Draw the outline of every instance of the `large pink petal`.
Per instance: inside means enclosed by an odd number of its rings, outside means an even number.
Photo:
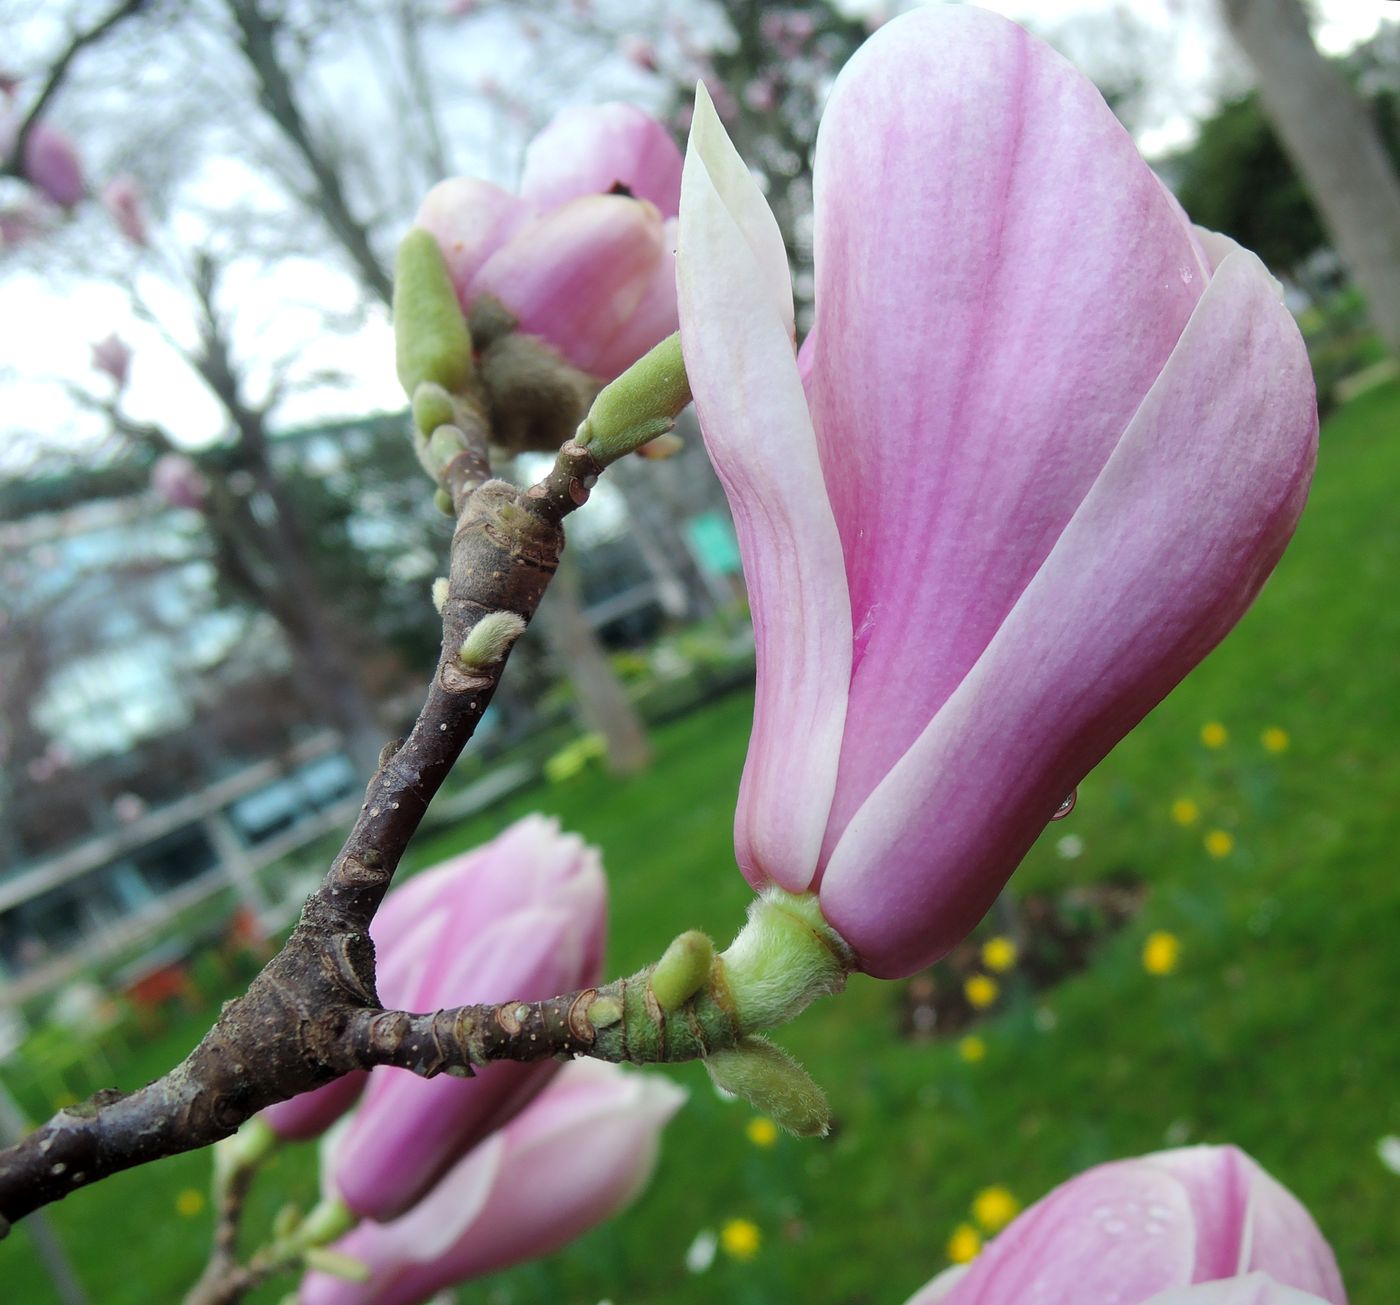
[[[1324,1298],[1283,1285],[1264,1273],[1252,1273],[1247,1276],[1172,1289],[1153,1296],[1141,1305],[1326,1305]]]
[[[1065,1183],[1020,1216],[986,1248],[943,1299],[946,1305],[1011,1305],[1012,1301],[1045,1305],[1087,1305],[1091,1302],[1139,1302],[1159,1291],[1191,1281],[1195,1236],[1184,1188],[1164,1170],[1132,1160],[1098,1167]]]
[[[532,206],[489,182],[475,178],[458,177],[442,181],[429,191],[418,212],[416,223],[435,237],[442,251],[455,287],[465,310],[470,308],[468,289],[473,278],[489,257],[535,215]]]
[[[1311,1293],[1335,1305],[1346,1305],[1347,1297],[1334,1254],[1306,1208],[1267,1172],[1255,1166],[1252,1176],[1249,1211],[1241,1272],[1261,1269],[1282,1284]]]
[[[520,190],[523,197],[544,211],[585,195],[608,193],[620,185],[638,198],[652,202],[665,218],[677,215],[683,157],[667,129],[636,106],[615,102],[563,109],[527,148]]]
[[[810,347],[808,394],[848,573],[855,644],[848,724],[826,848],[829,852],[849,818],[969,671],[1063,530],[1169,355],[1199,298],[1206,274],[1188,227],[1090,81],[1049,48],[996,14],[967,6],[921,8],[892,21],[866,42],[839,77],[823,117],[815,162],[816,332]]]
[[[605,345],[619,333],[650,288],[658,261],[670,253],[665,249],[663,222],[656,208],[648,203],[614,195],[596,195],[572,201],[524,226],[478,270],[466,294],[469,302],[482,293],[494,294],[519,320],[519,330],[542,337],[578,368],[603,379],[598,369]]]
[[[1243,250],[1222,262],[1177,348],[1076,514],[976,665],[850,823],[829,863],[821,891],[824,914],[859,952],[864,967],[885,978],[912,972],[944,952],[980,918],[1065,794],[1231,629],[1277,561],[1301,512],[1315,457],[1317,427],[1311,373],[1300,336],[1266,270]]]
[[[1254,1160],[1234,1146],[1201,1146],[1174,1149],[1144,1157],[1144,1162],[1158,1164],[1173,1174],[1186,1187],[1198,1228],[1197,1258],[1192,1280],[1198,1282],[1231,1277],[1243,1271],[1243,1252],[1253,1176],[1260,1171]]]
[[[829,506],[792,346],[792,310],[786,258],[774,220],[701,90],[697,102],[683,183],[678,279],[682,349],[707,448],[728,496],[739,539],[755,628],[758,685],[754,724],[736,815],[736,852],[741,870],[756,887],[772,881],[792,891],[805,890],[813,876],[834,785],[850,664],[850,623],[837,530]]]
[[[670,217],[663,225],[663,252],[656,262],[650,283],[627,320],[610,340],[600,344],[594,374],[604,379],[615,378],[651,348],[678,329],[675,253],[678,233],[678,220]]]

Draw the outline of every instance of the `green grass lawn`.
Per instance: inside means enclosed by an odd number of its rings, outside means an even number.
[[[1150,886],[1140,917],[1102,945],[1088,971],[1031,998],[1013,984],[977,1030],[988,1046],[981,1063],[964,1063],[953,1039],[911,1044],[896,1036],[903,985],[858,981],[778,1035],[827,1088],[839,1123],[832,1140],[757,1146],[746,1137],[747,1107],[719,1100],[695,1065],[675,1070],[692,1097],[668,1133],[656,1182],[633,1210],[560,1255],[460,1292],[478,1305],[613,1301],[636,1305],[813,1301],[896,1305],[946,1262],[946,1243],[979,1189],[996,1182],[1027,1203],[1086,1164],[1184,1142],[1239,1142],[1305,1200],[1336,1248],[1355,1305],[1400,1302],[1400,1180],[1377,1160],[1377,1139],[1400,1130],[1400,944],[1400,601],[1400,385],[1359,398],[1326,426],[1316,490],[1294,546],[1242,627],[1081,788],[1077,810],[1043,837],[1016,881],[1021,892],[1133,872]],[[732,865],[730,824],[752,699],[741,693],[658,731],[658,763],[647,776],[618,784],[591,772],[561,787],[531,793],[414,850],[418,866],[484,839],[504,821],[540,805],[602,846],[613,886],[612,971],[627,971],[653,958],[676,931],[698,926],[727,941],[750,895]],[[51,1214],[95,1300],[111,1305],[173,1300],[197,1274],[208,1237],[208,1212],[177,1214],[180,1193],[207,1187],[207,1157],[177,1157],[74,1195]],[[682,1261],[697,1232],[751,1219],[763,1237],[756,1255],[691,1275]],[[22,1230],[0,1246],[3,1299],[37,1305],[53,1299]],[[252,1213],[265,1223],[287,1192],[310,1196],[313,1170],[305,1155],[286,1154],[267,1175]],[[165,1068],[200,1031],[189,1021],[120,1066],[127,1087]],[[1141,965],[1143,941],[1152,930],[1170,930],[1182,943],[1176,972],[1154,978]],[[1204,836],[1217,829],[1234,837],[1228,855],[1208,855]],[[1177,798],[1193,799],[1200,819],[1182,826],[1170,814]],[[1199,734],[1207,721],[1225,725],[1226,745],[1207,749]],[[1287,730],[1289,748],[1273,754],[1260,741],[1267,728]],[[1055,846],[1069,834],[1083,845],[1069,860]]]

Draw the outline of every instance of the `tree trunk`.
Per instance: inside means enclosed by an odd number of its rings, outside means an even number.
[[[608,766],[613,773],[632,774],[647,768],[653,757],[644,723],[618,678],[583,609],[577,577],[567,558],[561,565],[535,618],[549,644],[550,654],[575,687],[579,713],[587,725],[605,739]]]
[[[1369,304],[1372,319],[1391,354],[1400,358],[1400,183],[1367,108],[1340,71],[1317,51],[1299,0],[1221,0],[1227,26],[1257,73],[1260,100],[1316,203],[1339,254]]]

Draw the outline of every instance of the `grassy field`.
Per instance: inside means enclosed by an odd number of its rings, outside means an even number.
[[[677,1070],[692,1099],[669,1131],[656,1181],[636,1208],[555,1258],[461,1290],[461,1300],[486,1305],[568,1302],[896,1305],[947,1261],[947,1241],[981,1187],[1000,1183],[1026,1203],[1086,1164],[1185,1142],[1237,1141],[1305,1199],[1335,1246],[1356,1305],[1400,1302],[1400,1179],[1378,1161],[1376,1141],[1400,1130],[1400,944],[1400,601],[1400,386],[1361,397],[1326,426],[1317,485],[1295,545],[1241,629],[1082,785],[1077,810],[1042,839],[1017,879],[1018,891],[1087,882],[1127,870],[1149,885],[1140,916],[1100,947],[1089,970],[1032,997],[1014,983],[978,1028],[986,1057],[968,1064],[953,1038],[912,1044],[897,1037],[904,985],[859,981],[779,1036],[828,1089],[840,1125],[830,1141],[754,1144],[745,1106],[720,1102],[696,1066]],[[612,970],[646,963],[677,930],[699,926],[726,940],[740,921],[749,894],[732,865],[730,822],[752,700],[742,693],[658,731],[658,764],[646,777],[615,784],[594,773],[523,797],[414,851],[420,865],[485,838],[505,820],[541,805],[602,846],[613,886]],[[73,1196],[51,1215],[96,1302],[122,1305],[175,1300],[201,1265],[208,1233],[207,1158],[190,1155],[152,1166]],[[0,1245],[4,1300],[36,1305],[53,1299],[22,1230]],[[683,1261],[698,1232],[749,1219],[762,1239],[751,1259],[725,1256],[697,1275]],[[265,1178],[253,1215],[264,1224],[288,1192],[310,1196],[313,1169],[306,1155],[286,1154]],[[166,1067],[199,1031],[192,1020],[118,1066],[127,1086]],[[1141,963],[1144,939],[1161,929],[1181,942],[1174,973],[1152,976]],[[1223,725],[1223,746],[1205,746],[1202,726]]]

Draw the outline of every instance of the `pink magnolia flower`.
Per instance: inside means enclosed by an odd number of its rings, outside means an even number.
[[[71,208],[81,200],[86,192],[86,183],[74,143],[67,134],[41,120],[35,123],[25,141],[23,171],[26,179],[52,202],[64,208]]]
[[[1225,238],[1193,229],[1086,77],[1007,19],[967,5],[910,11],[869,39],[836,81],[821,127],[815,159],[815,325],[796,359],[788,262],[775,220],[702,95],[685,164],[678,273],[684,354],[704,434],[736,519],[758,643],[758,700],[736,821],[737,862],[752,884],[819,893],[822,912],[873,975],[904,976],[933,961],[971,929],[1076,783],[1234,626],[1279,558],[1300,513],[1314,465],[1317,424],[1312,379],[1300,336],[1263,264]]]
[[[303,1305],[408,1305],[429,1300],[443,1288],[551,1253],[627,1205],[643,1188],[654,1166],[661,1128],[683,1102],[685,1091],[664,1078],[585,1060],[571,1063],[529,1107],[467,1154],[404,1216],[388,1224],[361,1224],[334,1247],[369,1266],[370,1280],[358,1284],[314,1272],[303,1280],[300,1296]]]
[[[385,899],[371,927],[372,936],[383,948],[379,971],[380,994],[391,1006],[422,1012],[468,1003],[540,999],[600,981],[606,922],[606,883],[597,852],[540,815],[517,822],[489,844],[410,879]],[[384,1221],[404,1213],[464,1153],[517,1112],[544,1087],[559,1065],[550,1059],[532,1064],[493,1063],[466,1080],[445,1075],[429,1080],[388,1066],[371,1071],[362,1101],[334,1151],[328,1174],[339,1196],[360,1216]]]
[[[519,196],[477,178],[457,178],[442,182],[429,193],[418,214],[418,224],[438,239],[465,311],[483,294],[494,295],[518,318],[520,330],[543,338],[573,365],[603,381],[612,379],[676,327],[674,250],[681,167],[681,154],[666,130],[637,107],[616,103],[562,111],[528,147]]]
[[[133,244],[144,246],[148,244],[148,233],[143,193],[137,180],[128,174],[122,174],[113,178],[102,188],[100,199],[120,231]]]
[[[95,368],[111,377],[119,391],[124,388],[128,379],[132,355],[131,349],[120,336],[113,332],[101,340],[94,342],[91,346],[92,363]]]
[[[1018,1217],[969,1266],[948,1271],[925,1286],[907,1305],[1003,1305],[1034,1300],[1039,1305],[1072,1305],[1111,1300],[1123,1305],[1347,1305],[1345,1291],[1330,1247],[1301,1203],[1241,1150],[1231,1146],[1199,1146],[1096,1166],[1063,1184]]]
[[[167,453],[158,458],[152,467],[151,478],[152,488],[160,499],[172,507],[196,510],[201,508],[208,493],[208,484],[195,462],[185,454]]]

